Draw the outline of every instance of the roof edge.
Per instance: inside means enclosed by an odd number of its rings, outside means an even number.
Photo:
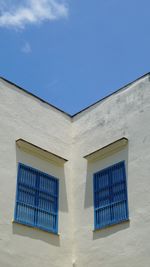
[[[68,113],[53,105],[47,101],[34,94],[18,85],[13,82],[12,82],[5,78],[1,76],[0,75],[0,79],[12,85],[13,86],[17,87],[17,88],[26,93],[29,95],[30,95],[37,99],[53,108],[62,113],[68,116],[69,117],[70,117],[72,116]]]
[[[127,84],[126,84],[120,88],[105,96],[92,104],[76,113],[72,115],[71,114],[71,118],[73,118],[79,114],[83,112],[97,104],[103,101],[108,98],[124,89],[126,89],[130,86],[142,79],[148,76],[150,76],[150,72],[147,72],[147,73],[139,77],[131,82],[130,82]]]
[[[47,101],[32,93],[16,84],[1,76],[0,75],[0,79],[16,87],[22,91],[34,97],[40,101],[48,105],[58,111],[62,113],[68,117],[73,119],[75,117],[79,114],[89,109],[99,103],[103,101],[108,98],[124,89],[126,89],[130,86],[144,78],[148,76],[150,76],[150,72],[147,72],[147,73],[141,76],[125,85],[113,92],[107,95],[90,105],[85,108],[82,109],[78,112],[72,115],[53,105]]]

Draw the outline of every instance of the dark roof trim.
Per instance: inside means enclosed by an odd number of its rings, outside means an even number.
[[[0,77],[0,79],[1,79],[10,84],[16,87],[22,91],[30,95],[44,103],[61,112],[70,117],[72,116],[68,113],[60,109],[53,105],[41,98],[25,89],[10,81],[3,77]]]
[[[21,138],[16,140],[16,144],[17,144],[19,148],[26,148],[28,150],[35,151],[36,154],[39,154],[43,153],[44,155],[44,157],[51,158],[55,159],[54,160],[54,161],[64,163],[68,161],[68,160],[51,152],[40,147],[25,140]],[[46,156],[49,155],[49,156],[50,157]]]
[[[133,84],[138,81],[142,79],[147,76],[150,76],[150,72],[147,73],[143,75],[131,82],[122,87],[115,91],[110,94],[109,94],[97,101],[87,107],[72,115],[71,115],[68,113],[51,104],[43,99],[23,88],[12,82],[3,77],[0,76],[0,79],[4,80],[5,82],[9,83],[14,86],[28,94],[34,97],[44,103],[50,106],[55,109],[71,118],[73,118],[79,114],[87,110],[97,104],[103,101],[108,98],[124,89],[126,89]]]
[[[150,76],[150,72],[147,73],[143,75],[131,82],[122,87],[115,91],[109,94],[97,101],[87,107],[76,113],[71,116],[72,118],[81,113],[84,111],[86,111],[88,109],[101,102],[113,95],[119,92],[124,89],[126,89],[133,84],[138,81],[147,76]]]

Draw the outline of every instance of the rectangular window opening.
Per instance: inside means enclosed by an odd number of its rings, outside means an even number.
[[[115,224],[128,220],[128,211],[127,188],[126,179],[125,166],[125,162],[123,161],[100,171],[94,174],[93,180],[94,188],[94,218],[95,230],[99,229]]]
[[[41,229],[49,232],[58,233],[58,196],[59,184],[58,179],[52,176],[30,167],[23,164],[19,163],[18,167],[17,188],[16,196],[15,219],[16,222]]]

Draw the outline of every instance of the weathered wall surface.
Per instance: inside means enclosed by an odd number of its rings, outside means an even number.
[[[73,166],[74,212],[74,243],[73,252],[77,267],[96,267],[100,266],[111,267],[126,267],[131,266],[142,267],[140,266],[148,267],[150,262],[150,229],[149,225],[150,219],[150,163],[150,84],[149,77],[147,76],[131,85],[127,88],[109,97],[83,112],[74,117],[73,128],[73,155],[72,162]],[[121,160],[126,160],[126,166],[128,185],[129,207],[129,212],[130,222],[123,223],[109,228],[94,232],[93,187],[93,173]],[[127,147],[121,151],[102,160],[98,160],[92,164],[82,157],[123,137],[128,138],[129,142]]]
[[[17,148],[15,141],[20,138],[22,138],[36,145],[67,159],[70,158],[71,130],[71,122],[69,116],[66,115],[33,97],[25,93],[1,80],[0,85],[0,173],[0,267],[25,267],[29,266],[36,267],[43,267],[52,266],[56,267],[65,266],[70,266],[72,255],[71,247],[72,241],[72,233],[70,219],[71,217],[69,213],[70,209],[70,199],[69,190],[71,180],[69,162],[62,165],[56,165],[52,162],[42,160],[24,152]],[[12,223],[14,214],[16,187],[17,167],[18,162],[22,162],[28,165],[55,176],[60,179],[59,215],[59,228],[60,236],[58,236],[17,224]]]
[[[150,88],[149,74],[131,85],[80,113],[72,119],[63,113],[8,83],[0,80],[0,123],[1,127],[0,136],[0,266],[5,267],[45,267],[49,266],[56,267],[97,267],[102,266],[113,267],[149,267],[150,257],[150,181],[149,177],[150,169]],[[12,222],[14,212],[15,202],[17,167],[18,161],[60,178],[59,214],[59,236],[48,233],[21,225]],[[93,185],[93,173],[97,171],[125,159],[128,185],[129,207],[129,213],[130,221],[109,228],[94,232]],[[52,161],[46,161],[16,147],[15,141],[20,138],[69,160],[64,164],[56,164]],[[85,159],[84,156],[117,140],[125,136],[129,141],[127,145],[118,151],[102,159],[98,158],[92,162]]]

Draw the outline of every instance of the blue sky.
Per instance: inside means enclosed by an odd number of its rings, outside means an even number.
[[[150,18],[149,12],[150,8],[150,0],[128,0],[124,1],[116,0],[30,0],[0,0],[0,75],[44,99],[61,109],[71,114],[75,113],[137,78],[145,73],[150,71]]]

